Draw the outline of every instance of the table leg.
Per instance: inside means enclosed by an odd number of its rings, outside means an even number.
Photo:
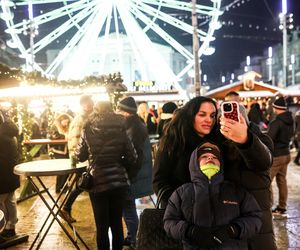
[[[21,202],[30,198],[36,195],[38,195],[38,194],[35,189],[31,183],[27,178],[26,180],[20,194],[18,200],[17,198],[17,203]],[[41,192],[44,192],[44,190],[41,190]]]
[[[52,211],[54,211],[55,206],[57,209],[56,214],[55,212],[56,218],[57,221],[57,216],[58,216],[61,210],[68,198],[72,189],[76,182],[77,181],[76,174],[74,173],[69,176],[68,180],[64,185],[61,192],[60,191],[59,195],[56,200],[51,195],[48,190],[45,191],[49,194],[48,195],[54,204],[52,208]],[[69,226],[72,230],[74,234],[75,242],[76,242],[77,237],[88,250],[89,248],[81,237],[77,232],[75,228],[72,224],[67,221],[67,222]],[[66,184],[67,186],[69,181],[71,183],[68,188],[65,196],[60,205],[58,205],[58,202],[63,194],[63,191],[66,186]],[[51,222],[46,231],[48,233],[49,230],[55,219],[54,217]],[[44,189],[46,188],[43,183],[39,177],[37,177],[37,178]],[[50,212],[46,221],[47,221],[51,214]],[[44,237],[42,238],[45,238],[45,234]]]
[[[56,200],[53,197],[47,189],[41,179],[37,176],[36,177],[39,182],[43,188],[43,192],[44,190],[48,195],[54,204],[52,207],[50,206],[33,180],[29,175],[28,179],[48,209],[49,213],[39,232],[38,233],[31,246],[30,249],[32,249],[35,244],[37,240],[40,236],[45,226],[51,215],[53,216],[53,218],[38,244],[37,248],[35,249],[39,249],[42,243],[53,223],[56,220],[65,233],[71,241],[76,248],[76,249],[80,249],[77,243],[73,238],[65,227],[62,223],[58,218],[59,213],[61,210],[63,205],[67,198],[68,197],[65,197],[61,205],[58,205],[58,202],[63,193],[61,192]],[[81,241],[87,249],[89,249],[85,242],[82,239],[76,231],[74,227],[73,230],[75,234]],[[71,189],[74,184],[75,182],[75,178],[74,177],[70,187]],[[57,208],[57,212],[54,212],[55,208]],[[68,225],[71,226],[72,229],[72,225]]]

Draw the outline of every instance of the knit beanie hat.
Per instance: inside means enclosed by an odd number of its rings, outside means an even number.
[[[282,110],[286,110],[287,108],[286,102],[284,98],[282,97],[278,97],[280,98],[276,99],[272,105],[274,108]]]
[[[199,159],[201,155],[206,153],[210,153],[216,156],[221,163],[221,156],[219,148],[215,145],[211,143],[208,142],[203,144],[198,148],[197,154],[197,158]]]
[[[162,112],[165,113],[173,114],[173,112],[177,109],[177,105],[173,102],[169,102],[165,103],[162,107]]]
[[[137,111],[137,106],[135,101],[133,97],[129,96],[131,97],[127,97],[121,100],[118,105],[118,109],[119,109],[126,112],[133,114],[135,114]]]

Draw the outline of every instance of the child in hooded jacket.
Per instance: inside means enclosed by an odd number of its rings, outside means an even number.
[[[231,182],[224,181],[223,170],[220,150],[217,145],[209,142],[205,142],[199,146],[192,154],[190,160],[189,167],[192,183],[186,183],[175,190],[169,199],[164,216],[164,227],[167,234],[174,238],[183,241],[183,249],[248,249],[246,241],[260,231],[261,225],[261,210],[254,197],[245,190]]]

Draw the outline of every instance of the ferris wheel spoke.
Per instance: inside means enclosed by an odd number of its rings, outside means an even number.
[[[141,21],[145,23],[146,25],[150,23],[151,26],[148,26],[155,32],[168,43],[188,60],[193,58],[193,56],[191,52],[190,52],[183,46],[179,43],[171,36],[161,28],[157,24],[152,22],[153,21],[143,13],[137,8],[133,5],[131,5],[131,12],[138,17]]]
[[[112,12],[112,5],[111,5],[107,12],[106,23],[105,31],[104,36],[104,40],[103,49],[101,50],[102,56],[102,58],[100,66],[100,72],[103,72],[105,62],[107,53],[107,47],[109,39],[109,34],[111,22]],[[100,34],[100,31],[99,32]]]
[[[156,5],[161,5],[162,7],[166,7],[172,9],[184,11],[191,12],[192,8],[192,4],[189,2],[184,2],[180,0],[161,0],[163,1],[155,0],[133,0],[137,3],[142,2],[147,4]],[[196,6],[196,13],[201,14],[209,14],[210,12],[215,10],[215,8],[211,6],[207,6],[198,4]]]
[[[119,8],[120,13],[124,19],[124,21],[122,17],[122,21],[130,22],[131,25],[128,25],[124,22],[124,26],[128,35],[128,33],[135,36],[137,41],[137,45],[142,56],[147,59],[148,64],[152,74],[154,75],[156,79],[160,79],[162,82],[167,83],[174,82],[176,77],[173,72],[162,57],[154,47],[148,36],[145,34],[137,22],[132,15],[130,15],[129,11],[124,11],[124,8]],[[151,80],[149,77],[146,79]]]
[[[94,11],[92,7],[88,9],[87,8],[78,13],[71,17],[68,21],[64,22],[61,26],[59,26],[47,35],[38,41],[34,43],[34,53],[38,52],[44,48],[49,44],[62,35],[76,25],[77,28],[78,26],[80,21],[82,21]],[[28,50],[28,54],[29,52],[29,48]]]
[[[87,30],[91,24],[96,14],[94,11],[81,27],[82,28],[78,30],[72,38],[67,44],[60,52],[57,57],[53,61],[47,69],[46,72],[48,74],[52,74],[68,55],[78,43],[82,38],[85,34]]]
[[[109,12],[111,12],[111,2],[105,2],[105,4],[97,7],[94,11],[90,18],[89,24],[88,24],[83,37],[80,39],[76,49],[68,63],[64,66],[62,71],[59,76],[60,79],[81,79],[83,76],[83,69],[82,65],[85,65],[91,53],[91,50],[95,47],[97,40],[99,34],[105,22],[107,16],[109,16]]]
[[[51,21],[56,20],[69,14],[70,11],[75,12],[88,7],[92,8],[95,4],[84,5],[76,3],[73,3],[73,4],[66,6],[53,10],[41,15],[37,16],[34,17],[34,24],[39,25],[41,25]],[[20,33],[25,32],[30,24],[30,20],[23,20],[25,21],[21,22],[15,24],[11,26],[11,28],[16,30]]]
[[[157,18],[179,29],[185,32],[192,34],[193,32],[193,28],[191,25],[184,22],[174,17],[169,15],[162,12],[160,12],[157,14]],[[136,4],[137,8],[138,8],[142,11],[152,16],[155,14],[156,14],[156,9],[150,6],[143,3],[138,3],[140,4]],[[199,29],[198,28],[198,32],[200,36],[205,36],[207,35],[206,32],[202,31]]]
[[[146,64],[144,60],[144,59],[143,50],[140,49],[141,45],[139,40],[135,38],[135,32],[131,29],[133,29],[130,22],[129,17],[127,17],[128,11],[128,9],[123,10],[125,8],[119,5],[118,4],[117,9],[119,13],[128,38],[129,42],[134,54],[134,56],[137,62],[137,66],[140,72],[142,80],[143,79],[149,79],[149,77],[145,66]],[[133,20],[135,24],[136,24],[136,20]]]
[[[34,4],[38,4],[59,3],[64,2],[61,0],[32,0],[33,5]],[[20,0],[22,1],[15,1],[15,5],[20,6],[26,6],[28,5],[28,1]],[[64,1],[67,2],[75,2],[73,1]],[[79,0],[82,1],[84,0]]]
[[[119,72],[123,72],[123,63],[122,50],[122,46],[120,36],[119,25],[117,11],[116,5],[113,5],[113,12],[115,28],[116,36],[116,41],[118,45],[117,48],[118,56],[119,68]]]

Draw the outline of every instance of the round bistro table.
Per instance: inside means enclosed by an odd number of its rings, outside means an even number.
[[[77,242],[77,237],[88,250],[89,248],[77,232],[72,224],[68,222],[67,223],[70,229],[73,234],[73,237],[68,229],[60,220],[58,216],[69,195],[72,189],[76,182],[76,174],[82,173],[86,168],[88,164],[87,162],[77,164],[76,167],[72,167],[70,159],[52,159],[50,160],[38,160],[19,164],[14,167],[14,174],[22,176],[26,176],[27,180],[31,183],[33,187],[49,211],[49,213],[38,233],[36,237],[31,245],[30,249],[33,249],[34,245],[36,244],[38,239],[40,238],[36,249],[39,249],[42,243],[49,231],[54,221],[57,221],[60,226],[77,249],[81,249]],[[56,199],[53,196],[49,191],[46,185],[43,181],[41,177],[44,176],[56,176],[59,175],[69,175],[68,180]],[[43,233],[43,231],[47,223],[52,216],[52,219]],[[43,193],[49,197],[48,202]],[[67,190],[65,194],[62,191]],[[39,184],[41,188],[37,185]]]

